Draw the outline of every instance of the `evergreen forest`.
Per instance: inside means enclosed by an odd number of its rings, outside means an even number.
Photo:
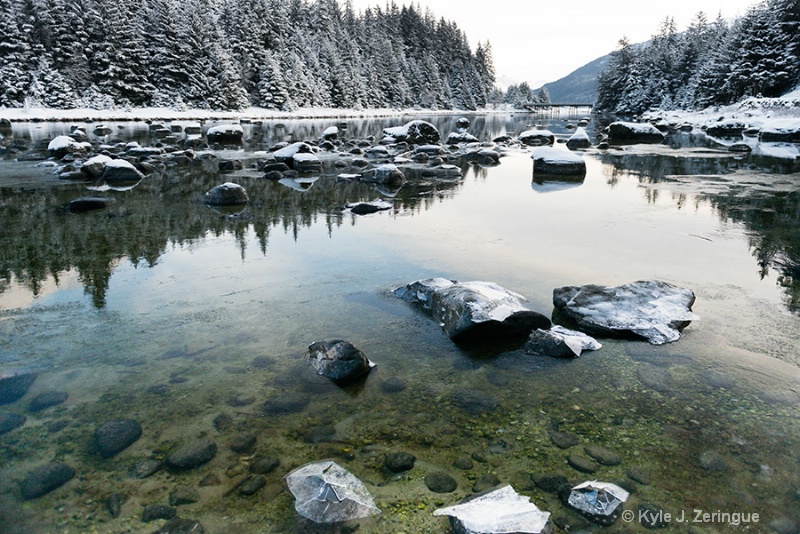
[[[796,87],[800,81],[800,0],[766,0],[751,7],[745,15],[731,22],[718,17],[711,22],[703,12],[698,13],[686,31],[678,32],[674,20],[670,17],[662,22],[656,35],[644,44],[632,44],[625,38],[621,39],[619,49],[612,53],[608,68],[599,75],[597,109],[626,114],[639,114],[654,108],[665,110],[690,110],[734,103],[748,97],[778,97]]]
[[[476,109],[485,105],[495,81],[490,43],[480,44],[473,51],[459,26],[412,5],[399,7],[392,3],[355,13],[350,1],[341,4],[336,0],[80,0],[4,0],[0,5],[0,107],[40,106],[59,109],[86,107],[101,109],[154,106],[181,109],[239,110],[251,106],[290,111],[301,107],[372,108]]]

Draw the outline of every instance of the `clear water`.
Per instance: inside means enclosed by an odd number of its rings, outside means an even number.
[[[800,364],[798,168],[788,159],[732,155],[701,135],[675,134],[668,145],[623,147],[585,153],[588,172],[583,183],[536,182],[528,149],[510,148],[498,167],[484,168],[463,163],[464,177],[454,181],[412,179],[392,198],[394,209],[362,217],[341,209],[346,203],[385,197],[371,185],[338,182],[332,160],[312,186],[303,192],[266,179],[248,166],[258,156],[252,151],[282,140],[311,138],[336,121],[301,120],[246,125],[247,150],[215,152],[218,158],[245,160],[245,171],[221,175],[214,165],[153,173],[130,191],[110,191],[118,202],[106,211],[76,215],[62,209],[71,199],[88,193],[84,184],[63,183],[33,162],[0,161],[0,365],[6,374],[32,368],[39,373],[26,395],[1,410],[26,415],[26,425],[0,436],[0,532],[154,532],[164,521],[142,522],[144,505],[167,502],[174,489],[187,485],[199,491],[199,502],[177,506],[180,517],[200,520],[207,532],[307,532],[314,527],[298,518],[281,476],[307,462],[333,457],[366,483],[383,514],[361,523],[361,532],[448,532],[448,521],[431,513],[464,497],[484,474],[493,474],[580,531],[596,531],[532,482],[531,474],[562,474],[573,484],[595,478],[636,488],[625,508],[653,503],[674,515],[666,531],[766,532],[800,523]],[[617,285],[641,279],[660,279],[695,290],[699,317],[675,344],[659,347],[632,341],[603,340],[604,349],[567,362],[523,355],[513,346],[459,347],[428,316],[390,295],[395,287],[429,276],[492,281],[528,297],[531,308],[549,315],[553,288],[586,283]],[[316,340],[348,339],[378,365],[364,381],[343,389],[315,376],[304,360],[307,346]],[[163,459],[185,442],[202,437],[214,440],[219,449],[213,461],[184,473],[162,469],[144,480],[128,476],[129,467],[143,459]],[[130,418],[142,423],[143,437],[120,454],[106,461],[93,452],[93,430],[107,420]],[[23,502],[18,484],[32,468],[54,460],[74,466],[77,477],[44,497]],[[202,204],[202,193],[225,180],[243,184],[252,200],[238,216],[221,215]],[[531,127],[535,116],[473,116],[471,132],[483,140]],[[585,456],[585,444],[617,450],[624,462],[584,475],[565,463],[570,454]],[[249,497],[235,491],[254,458],[278,456],[281,465],[267,476],[266,488]],[[14,125],[13,137],[31,144],[69,130],[69,124]],[[695,511],[760,514],[757,524],[688,523]],[[397,119],[348,120],[347,138],[361,139],[404,121]],[[279,416],[264,414],[264,403],[299,394],[309,402],[300,412]],[[392,476],[384,468],[385,456],[400,450],[417,457],[413,470]],[[150,143],[147,124],[113,124],[114,138]],[[432,493],[424,478],[434,471],[447,471],[459,484],[453,493]],[[67,402],[33,414],[30,399],[48,390],[68,392]],[[499,404],[494,411],[471,410],[462,401],[467,390]],[[578,434],[581,443],[565,451],[552,445],[550,434],[554,430]],[[251,453],[234,453],[228,445],[248,431],[258,438]],[[104,501],[115,492],[125,497],[119,518],[111,517]],[[568,137],[567,121],[537,119],[560,137]],[[458,117],[430,117],[446,136]],[[641,525],[620,520],[606,531],[640,531]],[[398,377],[407,387],[392,394],[382,385]],[[470,471],[453,467],[454,459],[475,457]],[[630,470],[646,471],[650,484],[632,482]],[[309,434],[328,425],[336,429],[319,442]],[[214,425],[220,413],[232,417],[229,426]],[[217,482],[199,485],[210,474]]]

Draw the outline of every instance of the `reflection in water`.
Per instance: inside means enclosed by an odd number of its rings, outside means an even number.
[[[771,274],[797,260],[797,187],[792,175],[778,174],[751,159],[703,147],[683,150],[666,145],[586,152],[587,174],[581,183],[552,195],[536,194],[555,183],[531,181],[530,149],[514,147],[493,168],[460,161],[462,177],[428,176],[409,168],[402,188],[386,190],[351,179],[358,172],[326,160],[323,172],[301,191],[267,179],[253,170],[254,151],[274,142],[317,137],[332,121],[284,121],[283,126],[246,124],[246,150],[220,150],[198,164],[154,170],[132,190],[106,192],[118,202],[106,210],[77,215],[63,209],[70,200],[86,194],[85,185],[62,182],[33,163],[0,161],[0,337],[0,363],[38,372],[27,393],[0,411],[28,419],[0,437],[0,477],[22,481],[31,469],[59,461],[76,469],[77,477],[43,498],[23,503],[16,483],[0,489],[0,529],[12,532],[152,532],[165,523],[141,521],[146,505],[172,503],[180,517],[198,519],[207,531],[307,533],[314,528],[299,520],[280,479],[298,465],[333,457],[367,484],[383,513],[360,527],[363,532],[446,532],[449,526],[431,510],[471,494],[492,474],[578,530],[594,529],[564,507],[541,475],[557,475],[574,484],[593,477],[635,489],[627,506],[656,505],[674,513],[692,509],[757,512],[764,518],[754,531],[797,521],[800,381],[797,352],[800,318],[783,312]],[[550,313],[552,288],[572,283],[622,283],[656,276],[697,290],[697,321],[671,346],[603,339],[603,350],[568,361],[532,357],[513,345],[461,347],[453,344],[429,316],[390,295],[390,289],[429,276],[495,281],[529,297],[532,309]],[[343,389],[316,374],[305,360],[308,344],[321,339],[348,339],[378,365],[361,382]],[[142,437],[114,458],[104,459],[95,451],[94,432],[105,421],[131,418],[142,425]],[[239,214],[219,213],[203,205],[204,192],[226,180],[243,184],[251,200]],[[208,463],[188,471],[166,470],[162,464],[178,447],[197,441],[214,441],[217,453]],[[472,117],[472,133],[483,139],[533,126],[530,115]],[[361,139],[401,120],[348,121],[346,135]],[[455,492],[437,495],[424,484],[427,474],[444,470],[458,483]],[[393,209],[361,217],[342,209],[348,204],[390,199]],[[417,465],[400,475],[387,472],[386,459],[399,451],[415,455]],[[113,126],[109,139],[127,135],[149,144],[146,125]],[[30,144],[65,125],[20,126]],[[241,159],[245,169],[221,175],[218,159]],[[610,448],[623,462],[605,466],[589,453],[601,456]],[[582,459],[595,464],[592,475],[569,467]],[[440,117],[439,128],[447,136],[457,117]],[[560,123],[542,125],[566,138],[570,132]],[[106,502],[121,502],[119,518],[110,515]],[[762,262],[763,283],[747,248]],[[683,532],[685,525],[667,525],[666,532]],[[186,505],[175,494],[198,499]]]

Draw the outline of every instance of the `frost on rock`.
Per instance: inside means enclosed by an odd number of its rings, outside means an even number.
[[[441,137],[437,128],[431,123],[421,120],[413,120],[402,126],[384,128],[383,135],[397,142],[404,141],[415,144],[434,144],[439,143]]]
[[[589,333],[602,336],[633,336],[643,338],[655,345],[676,341],[680,336],[680,332],[694,320],[700,319],[690,310],[696,296],[693,291],[660,281],[639,281],[617,287],[595,285],[567,286],[555,289],[553,293],[553,305],[563,314],[576,322],[580,329]]]
[[[518,138],[521,143],[528,145],[553,145],[555,142],[555,135],[550,130],[540,129],[532,129],[530,130],[526,130],[519,134]]]
[[[526,335],[536,328],[549,328],[551,324],[550,320],[541,314],[530,310],[525,306],[525,298],[494,283],[480,281],[456,282],[439,278],[415,282],[395,291],[396,295],[405,300],[418,303],[431,310],[433,317],[443,328],[449,337],[458,341],[464,341],[499,336]]]
[[[565,328],[559,325],[553,325],[549,330],[538,329],[531,333],[523,349],[526,353],[556,357],[568,358],[580,356],[584,350],[599,350],[603,346],[593,338],[583,333]]]
[[[553,532],[553,526],[550,520],[550,513],[540,510],[535,504],[531,503],[529,497],[520,495],[509,485],[508,485],[484,495],[466,500],[460,504],[434,510],[434,516],[449,516],[455,532],[467,534],[477,534],[528,533],[532,534]]]
[[[614,484],[610,483],[594,481],[588,481],[573,487],[568,499],[569,506],[579,511],[593,521],[605,525],[613,523],[621,515],[621,505],[629,498],[629,492]]]

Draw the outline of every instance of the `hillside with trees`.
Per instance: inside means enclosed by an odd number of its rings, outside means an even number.
[[[689,110],[730,104],[751,96],[776,97],[788,92],[800,82],[800,0],[766,0],[749,9],[745,15],[730,23],[719,17],[711,22],[703,12],[698,13],[686,31],[678,32],[673,19],[667,18],[649,42],[633,46],[625,37],[619,41],[619,49],[612,53],[608,67],[599,75],[596,107],[602,110],[627,114],[639,114],[653,108],[665,110]]]
[[[147,0],[123,3],[116,0],[4,0],[0,6],[0,107],[41,106],[60,109],[87,107],[98,109],[156,106],[184,109],[238,110],[250,106],[282,110],[310,107],[360,108],[401,107],[476,109],[485,105],[495,80],[490,44],[479,44],[474,52],[458,25],[413,6],[398,7],[393,3],[355,13],[349,1],[342,5],[336,0]]]

